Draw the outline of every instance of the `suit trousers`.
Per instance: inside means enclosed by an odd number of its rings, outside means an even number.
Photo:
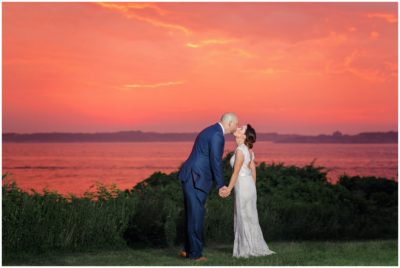
[[[182,182],[183,194],[184,194],[185,216],[185,229],[186,233],[185,240],[185,250],[187,253],[187,258],[195,259],[202,256],[203,245],[204,237],[203,230],[205,211],[205,205],[208,194],[205,192],[194,187],[193,178],[189,178],[186,182]]]

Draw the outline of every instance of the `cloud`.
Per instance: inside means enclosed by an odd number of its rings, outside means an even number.
[[[367,69],[363,68],[357,68],[353,66],[353,63],[360,54],[358,51],[354,51],[352,54],[345,58],[344,65],[346,71],[355,75],[363,79],[373,82],[383,82],[386,80],[385,77],[381,76],[379,72],[376,70]]]
[[[379,32],[373,31],[370,33],[370,38],[373,39],[378,39],[380,35]]]
[[[205,53],[209,52],[213,55],[210,57],[215,57],[216,53],[222,57],[227,56],[227,54],[231,54],[235,58],[239,57],[248,59],[256,57],[256,54],[242,47],[246,47],[246,44],[238,44],[239,39],[217,38],[211,39],[205,39],[201,41],[195,42],[187,42],[186,47],[193,49],[206,49],[204,48],[210,49]]]
[[[372,59],[368,59],[365,54],[358,51],[353,51],[350,55],[346,56],[341,64],[333,64],[333,62],[328,62],[325,67],[325,73],[332,74],[349,73],[362,79],[372,82],[385,82],[388,78],[387,73],[383,73],[378,70],[378,66],[373,67],[369,68],[364,67],[356,66],[356,61],[367,60],[374,60]]]
[[[188,36],[192,32],[186,27],[182,25],[167,22],[159,18],[155,18],[149,14],[145,15],[137,12],[139,10],[149,9],[156,12],[158,16],[165,16],[169,12],[153,4],[149,3],[100,3],[94,3],[104,8],[109,8],[107,9],[115,10],[124,14],[127,18],[139,20],[147,23],[157,27],[165,28],[171,30],[176,30],[181,32]]]
[[[238,49],[234,48],[236,49],[232,49],[232,52],[238,53],[241,56],[248,58],[252,58],[256,56],[255,53],[253,53],[247,50],[243,49]]]
[[[334,31],[330,31],[328,34],[322,37],[308,39],[297,43],[299,45],[314,46],[325,46],[323,47],[330,46],[339,46],[345,44],[349,40],[348,36],[344,33],[339,33]],[[295,46],[297,46],[297,45],[296,43]]]
[[[192,48],[198,48],[210,45],[221,45],[231,43],[233,42],[233,40],[227,39],[207,39],[209,40],[204,40],[197,43],[192,43],[190,42],[186,44],[187,47]]]
[[[366,16],[369,18],[375,18],[384,19],[386,22],[391,23],[397,23],[397,16],[395,14],[387,13],[368,13]]]
[[[249,73],[265,75],[269,76],[276,75],[280,73],[286,73],[289,71],[282,69],[275,68],[273,67],[269,67],[265,68],[257,69],[243,70],[244,73]]]
[[[179,85],[184,84],[184,81],[171,81],[167,82],[164,82],[152,84],[126,84],[122,87],[125,89],[145,88],[152,88],[165,87]]]
[[[348,27],[347,30],[351,32],[356,32],[357,30],[357,28],[352,26],[350,27]]]
[[[100,3],[95,3],[103,7],[107,8],[120,10],[126,12],[132,10],[139,10],[148,9],[154,11],[160,15],[164,15],[168,13],[166,10],[164,10],[157,6],[152,3],[126,3],[122,4],[106,2],[98,2]]]

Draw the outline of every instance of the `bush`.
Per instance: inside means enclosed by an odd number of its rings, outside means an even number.
[[[40,194],[35,191],[31,194],[26,193],[17,187],[16,182],[6,177],[2,177],[4,181],[2,192],[3,196],[2,205],[3,213],[2,218],[3,230],[3,254],[8,255],[21,251],[34,252],[42,252],[51,249],[60,249],[77,250],[85,248],[112,247],[126,246],[126,242],[121,233],[127,228],[129,216],[134,210],[136,206],[136,197],[127,192],[115,191],[115,186],[108,187],[98,183],[97,191],[93,193],[87,192],[83,198],[78,198],[73,195],[66,198],[55,191],[51,192],[44,189],[44,193]],[[87,198],[92,195],[93,199]]]
[[[18,251],[44,251],[50,249],[68,249],[77,250],[89,247],[105,248],[124,246],[152,246],[162,247],[182,244],[184,240],[184,215],[183,192],[175,171],[169,174],[157,172],[130,190],[121,191],[113,185],[109,187],[99,183],[95,192],[86,192],[81,199],[71,195],[68,199],[55,192],[45,191],[43,196],[36,192],[28,194],[20,190],[14,182],[6,182],[3,186],[3,255]],[[286,166],[282,163],[269,165],[264,162],[257,166],[257,205],[260,224],[266,241],[276,240],[321,240],[378,239],[397,238],[397,182],[383,178],[342,176],[335,186],[327,181],[325,168],[315,166],[313,162],[303,167]],[[226,199],[220,199],[216,189],[212,189],[207,199],[204,230],[205,243],[233,243],[233,194]],[[231,152],[224,159],[224,178],[227,185],[232,172],[229,163]]]

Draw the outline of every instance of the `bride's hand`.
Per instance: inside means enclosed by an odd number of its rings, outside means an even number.
[[[226,192],[227,192],[227,196],[229,196],[232,190],[232,187],[227,187]]]

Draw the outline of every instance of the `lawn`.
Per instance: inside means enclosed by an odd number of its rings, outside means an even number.
[[[301,265],[306,266],[310,265],[325,266],[371,265],[382,266],[397,266],[398,260],[397,240],[372,240],[368,241],[356,241],[342,242],[332,241],[272,242],[268,243],[270,249],[278,253],[264,257],[252,257],[247,259],[243,258],[239,259],[232,257],[232,245],[207,245],[204,250],[204,255],[208,257],[208,262],[197,263],[178,257],[179,248],[177,247],[154,249],[156,248],[138,249],[129,248],[114,250],[89,250],[85,252],[48,252],[40,255],[20,254],[8,260],[3,260],[3,265],[50,266],[56,265],[61,266],[67,265],[74,266],[121,266],[144,265],[161,266],[168,265],[175,266],[208,265],[223,266],[244,265],[267,266],[288,266]]]

